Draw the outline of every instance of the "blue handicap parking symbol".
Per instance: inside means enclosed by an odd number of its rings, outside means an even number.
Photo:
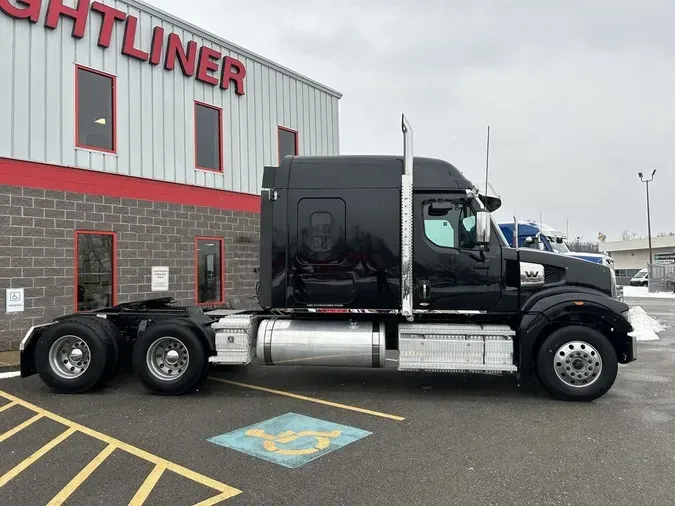
[[[372,434],[371,432],[294,413],[286,414],[218,436],[208,439],[210,442],[290,468],[297,468],[315,459]]]

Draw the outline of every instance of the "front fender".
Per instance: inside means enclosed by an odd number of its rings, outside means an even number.
[[[579,324],[591,326],[599,330],[609,339],[616,351],[620,363],[627,363],[636,360],[636,338],[627,335],[634,330],[628,318],[629,306],[622,302],[612,299],[601,293],[590,290],[569,290],[552,289],[549,294],[540,293],[534,296],[524,304],[519,329],[519,369],[523,375],[531,374],[538,349],[543,340],[556,328],[562,325]]]

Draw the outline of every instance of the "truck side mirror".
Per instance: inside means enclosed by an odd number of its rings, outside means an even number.
[[[475,240],[477,245],[487,245],[490,243],[491,229],[491,217],[489,211],[484,209],[476,210],[476,238]]]

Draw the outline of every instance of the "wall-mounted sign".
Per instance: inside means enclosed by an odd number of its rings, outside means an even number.
[[[658,253],[654,255],[654,263],[660,265],[666,265],[675,264],[675,252],[670,252],[666,253]]]
[[[89,19],[90,11],[95,13],[99,20],[97,44],[104,49],[110,47],[114,25],[125,22],[122,45],[120,49],[122,54],[156,66],[162,64],[167,71],[174,71],[177,61],[184,75],[214,86],[219,85],[221,89],[227,90],[232,81],[237,95],[244,95],[244,79],[247,73],[244,64],[235,58],[223,55],[218,51],[207,46],[199,45],[194,41],[189,41],[185,47],[178,33],[170,33],[165,41],[164,30],[161,26],[154,26],[149,49],[136,46],[138,18],[98,1],[80,0],[76,7],[64,6],[61,0],[48,0],[44,27],[53,30],[57,29],[60,19],[67,18],[72,24],[71,36],[80,39],[84,37]],[[0,11],[15,19],[25,19],[36,25],[40,19],[42,0],[14,0],[14,4],[7,0],[0,0]]]
[[[7,288],[6,291],[6,313],[17,312],[24,312],[24,288]]]
[[[161,266],[153,266],[151,273],[151,291],[155,292],[158,291],[169,291],[169,267]]]

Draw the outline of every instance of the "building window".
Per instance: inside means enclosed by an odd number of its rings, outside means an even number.
[[[76,146],[83,148],[113,153],[116,151],[116,80],[114,76],[76,65],[75,91],[76,95],[75,101],[76,113]]]
[[[294,130],[280,126],[278,128],[278,148],[279,164],[285,156],[292,155],[298,155],[298,132]]]
[[[224,253],[224,244],[223,239],[219,238],[205,237],[196,237],[196,301],[198,304],[209,303],[224,303],[224,267],[223,263]]]
[[[217,171],[222,171],[222,130],[221,126],[222,122],[222,110],[216,107],[198,102],[195,102],[195,162],[196,168],[201,169]]]
[[[111,306],[116,304],[116,235],[112,232],[105,232],[75,231],[75,274],[76,284],[75,289],[76,311],[84,311],[93,310]]]

